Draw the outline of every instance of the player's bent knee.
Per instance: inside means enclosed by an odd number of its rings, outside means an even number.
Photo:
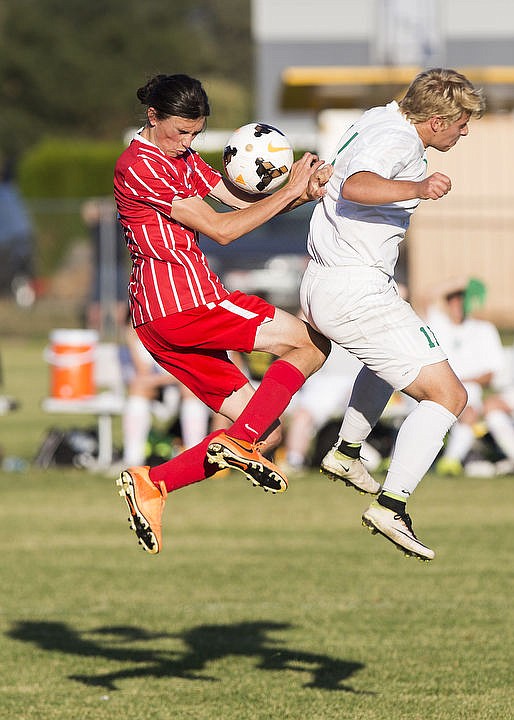
[[[436,394],[431,399],[440,404],[457,417],[459,417],[466,407],[468,399],[468,395],[464,386],[460,382],[454,384],[454,386]]]
[[[311,342],[319,351],[323,357],[322,364],[327,358],[331,351],[331,341],[327,338],[315,330],[309,325],[307,325],[308,334]]]
[[[466,406],[468,401],[468,394],[464,386],[460,384],[458,395],[455,401],[456,403],[456,411],[454,411],[454,415],[458,416],[462,413]]]

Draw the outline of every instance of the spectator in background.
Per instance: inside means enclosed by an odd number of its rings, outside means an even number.
[[[498,435],[507,455],[514,460],[514,430],[509,419],[507,433],[503,428],[504,424],[497,411],[500,407],[500,398],[484,400],[485,393],[494,391],[494,379],[503,370],[505,355],[498,330],[493,323],[473,317],[473,312],[484,305],[486,297],[486,286],[478,279],[460,279],[451,280],[434,288],[426,299],[425,319],[447,354],[450,365],[465,387],[468,394],[467,405],[449,432],[443,453],[436,465],[437,474],[448,476],[458,476],[463,474],[465,461],[475,441],[477,423],[492,412],[491,435]]]
[[[35,300],[33,259],[34,241],[34,232],[31,219],[16,184],[14,170],[15,164],[13,158],[5,158],[2,165],[0,183],[0,292],[11,292],[18,305],[27,307],[32,305]]]
[[[111,201],[91,199],[83,203],[81,210],[82,219],[89,230],[92,244],[92,279],[90,295],[86,311],[86,326],[99,331],[124,328],[127,312],[128,296],[127,287],[129,274],[125,239],[121,226],[117,220]]]
[[[487,396],[484,400],[483,414],[486,428],[505,457],[506,459],[496,462],[496,474],[510,474],[514,472],[514,379],[512,371],[512,360],[510,359],[505,364],[504,372],[500,373],[494,382],[495,393]]]

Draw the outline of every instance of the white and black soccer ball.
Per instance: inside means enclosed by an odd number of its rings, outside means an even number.
[[[223,162],[225,173],[234,184],[246,191],[252,193],[270,192],[282,185],[289,175],[294,159],[293,149],[289,140],[279,129],[264,123],[250,123],[235,130],[226,143],[223,154]]]

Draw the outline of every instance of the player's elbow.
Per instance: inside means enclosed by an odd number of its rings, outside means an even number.
[[[237,236],[232,236],[227,234],[221,233],[213,232],[208,235],[213,240],[218,244],[222,246],[226,246],[230,244],[233,240],[237,239]]]
[[[242,233],[237,231],[237,230],[231,223],[221,222],[210,227],[208,232],[206,234],[218,244],[224,246],[228,245],[241,236]]]

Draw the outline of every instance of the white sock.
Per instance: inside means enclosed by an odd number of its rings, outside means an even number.
[[[461,422],[457,422],[453,426],[450,431],[444,453],[444,457],[449,458],[453,460],[457,460],[462,463],[474,443],[475,437],[472,426]]]
[[[432,464],[443,443],[445,435],[456,420],[455,416],[448,410],[441,405],[432,401],[422,400],[402,423],[397,436],[390,467],[383,486],[383,490],[398,496],[408,498],[415,489]]]
[[[286,460],[287,464],[294,468],[301,468],[305,465],[305,460],[304,456],[300,453],[293,450],[289,450],[286,455]]]
[[[149,399],[141,396],[133,395],[127,397],[122,419],[123,443],[123,463],[128,466],[138,466],[144,464],[146,457],[146,444],[152,421],[151,408],[151,403]]]
[[[293,467],[301,467],[305,464],[305,460],[310,447],[312,439],[316,434],[316,430],[312,414],[305,408],[299,407],[293,411],[288,419],[288,423],[285,438],[286,459],[289,465]]]
[[[180,420],[182,439],[182,443],[186,449],[193,447],[202,441],[208,433],[208,427],[210,410],[202,401],[195,397],[187,397],[181,400],[180,411]]]
[[[512,419],[509,414],[501,410],[492,410],[485,418],[488,429],[497,444],[508,459],[514,460],[514,425]]]
[[[371,445],[365,441],[364,441],[361,448],[360,455],[361,460],[363,464],[370,473],[374,472],[378,467],[382,461],[382,457],[380,453]]]

